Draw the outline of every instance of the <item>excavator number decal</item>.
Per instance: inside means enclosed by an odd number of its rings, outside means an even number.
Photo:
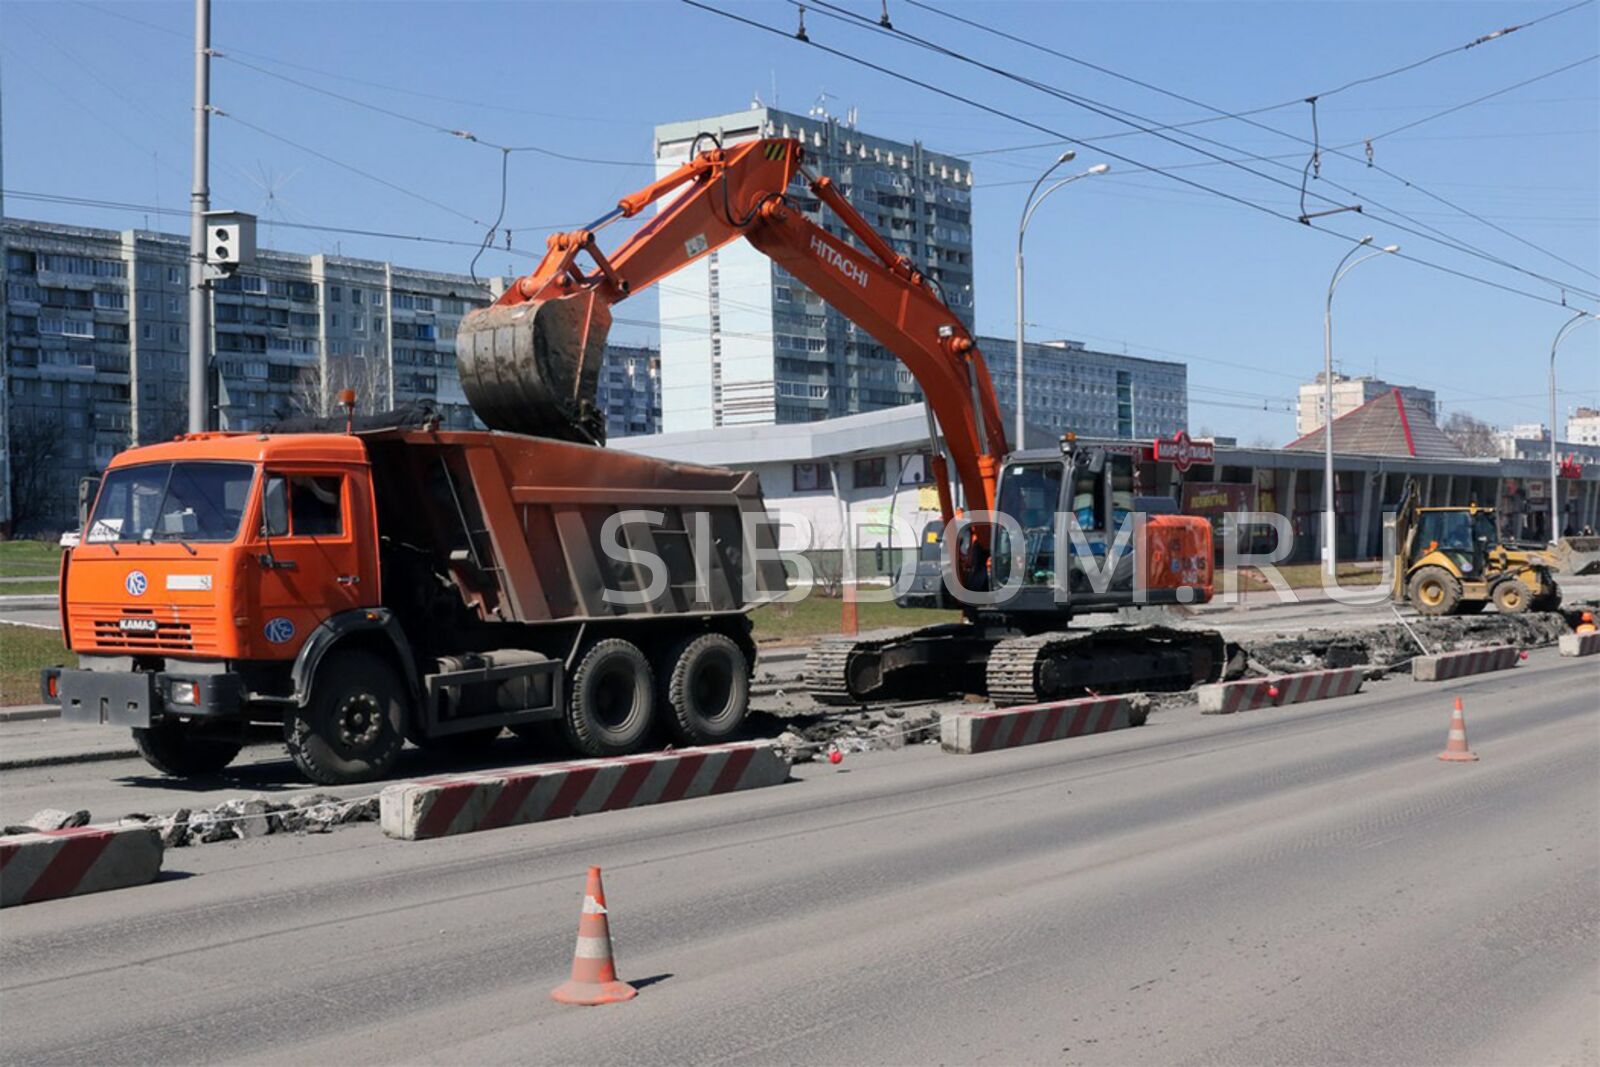
[[[686,254],[689,258],[695,257],[706,251],[708,244],[707,239],[703,233],[694,236],[687,240],[684,245]]]

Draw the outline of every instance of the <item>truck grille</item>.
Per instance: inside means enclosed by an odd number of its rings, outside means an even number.
[[[182,652],[213,647],[216,635],[215,620],[208,615],[185,610],[181,619],[159,618],[152,612],[125,612],[121,615],[109,616],[102,610],[86,612],[73,618],[73,630],[80,635],[87,630],[93,649],[132,652]],[[136,629],[124,628],[123,620],[128,620],[141,627]],[[155,628],[146,629],[152,622]]]

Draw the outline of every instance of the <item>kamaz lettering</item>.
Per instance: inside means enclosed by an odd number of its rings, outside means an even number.
[[[810,239],[811,249],[826,262],[836,268],[846,277],[865,289],[868,283],[867,273],[863,267],[846,257],[814,233]]]

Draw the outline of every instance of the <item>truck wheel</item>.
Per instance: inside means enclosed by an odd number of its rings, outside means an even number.
[[[398,680],[386,662],[368,652],[352,651],[333,655],[318,668],[310,703],[287,714],[284,726],[285,742],[291,756],[304,775],[320,785],[338,785],[369,781],[383,776],[393,765],[403,747],[402,723],[405,703]]]
[[[147,728],[133,728],[132,734],[138,753],[154,768],[166,774],[178,777],[197,776],[217,773],[229,765],[242,750],[243,743],[198,735],[192,726],[174,722],[162,722]]]
[[[749,681],[748,662],[743,652],[733,640],[721,633],[705,633],[678,644],[669,655],[664,697],[671,714],[669,726],[675,736],[686,743],[703,744],[724,741],[738,729],[748,709]]]
[[[1497,611],[1503,614],[1520,614],[1530,610],[1533,598],[1526,584],[1520,580],[1512,578],[1504,580],[1495,586],[1492,595]]]
[[[565,717],[565,732],[570,745],[581,754],[597,757],[624,754],[638,750],[650,732],[654,715],[654,677],[647,659],[637,646],[626,640],[610,639],[598,642],[585,653],[571,676],[569,699]]]
[[[1442,616],[1454,614],[1462,593],[1460,581],[1441,567],[1430,566],[1423,568],[1413,575],[1408,584],[1408,599],[1420,614],[1431,616]]]

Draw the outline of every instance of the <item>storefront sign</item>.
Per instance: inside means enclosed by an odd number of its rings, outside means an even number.
[[[1211,442],[1197,442],[1192,440],[1185,431],[1180,430],[1173,438],[1158,438],[1154,443],[1154,458],[1158,461],[1170,461],[1178,472],[1185,472],[1195,463],[1208,464],[1214,462],[1214,449]]]

